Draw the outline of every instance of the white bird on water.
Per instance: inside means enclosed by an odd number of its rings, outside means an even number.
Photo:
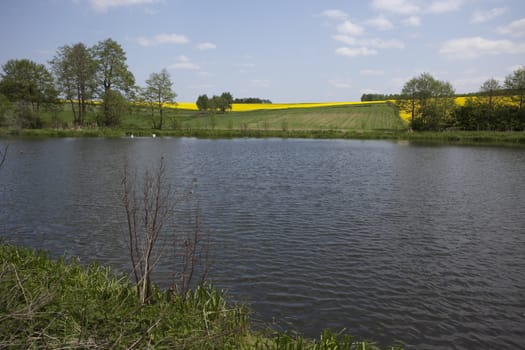
[[[131,133],[130,138],[134,138],[134,135],[132,134]]]
[[[153,138],[156,138],[156,134],[154,132],[152,135]]]

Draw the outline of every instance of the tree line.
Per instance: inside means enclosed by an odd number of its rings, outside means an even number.
[[[435,131],[447,129],[474,130],[520,131],[525,130],[525,111],[523,107],[523,101],[525,93],[525,68],[521,67],[507,76],[502,84],[494,79],[489,79],[482,84],[478,93],[466,98],[465,105],[457,105],[455,101],[456,95],[453,87],[449,82],[438,80],[428,73],[424,73],[407,81],[396,101],[396,105],[404,112],[410,114],[410,125],[413,130],[431,130]]]
[[[73,125],[78,128],[87,124],[87,112],[92,110],[95,102],[102,105],[97,110],[95,125],[112,127],[119,125],[123,115],[130,112],[130,100],[135,105],[149,110],[153,129],[163,129],[166,105],[175,102],[176,95],[170,75],[166,69],[150,74],[144,87],[136,86],[133,73],[128,68],[126,54],[119,43],[109,38],[89,47],[82,43],[60,47],[47,66],[28,59],[12,59],[3,64],[0,76],[0,126],[9,126],[17,128],[42,128],[40,117],[41,112],[48,112],[56,124],[65,100],[70,106],[73,116]],[[449,82],[437,80],[427,72],[408,80],[399,94],[362,94],[361,101],[393,99],[400,110],[410,115],[410,127],[415,130],[442,130],[452,128],[464,130],[525,130],[525,119],[523,105],[523,97],[525,93],[525,68],[521,67],[506,77],[502,84],[493,78],[484,82],[476,94],[467,98],[465,104],[461,106],[454,104],[455,90]],[[199,111],[224,112],[231,110],[232,103],[271,103],[271,101],[255,98],[234,99],[231,93],[225,92],[218,96],[200,95],[196,102]]]
[[[73,116],[73,125],[77,128],[86,124],[86,116],[95,99],[103,105],[97,114],[96,123],[102,126],[115,126],[119,124],[122,116],[130,110],[129,100],[151,109],[151,115],[154,128],[162,128],[165,104],[174,102],[176,95],[172,89],[173,83],[166,69],[156,73],[151,73],[145,87],[137,86],[132,72],[128,69],[126,54],[119,43],[109,38],[89,47],[81,43],[59,47],[53,59],[49,61],[50,70],[44,65],[28,59],[12,59],[3,64],[0,85],[0,126],[7,125],[22,128],[41,128],[40,111],[50,112],[55,119],[63,107],[63,100],[69,103]]]
[[[218,112],[224,113],[228,110],[232,110],[233,97],[230,92],[224,92],[219,96],[215,95],[210,98],[205,94],[198,96],[196,103],[197,107],[199,111],[215,112],[220,111]]]
[[[272,102],[267,99],[256,98],[252,97],[248,98],[234,98],[230,92],[223,92],[220,96],[215,95],[210,98],[205,94],[198,96],[196,103],[197,107],[199,111],[214,112],[212,113],[219,112],[224,113],[227,111],[232,109],[232,103],[245,104],[271,104]]]
[[[268,99],[264,99],[253,97],[249,97],[247,98],[235,98],[233,102],[233,103],[244,104],[270,104],[273,102],[272,101]]]

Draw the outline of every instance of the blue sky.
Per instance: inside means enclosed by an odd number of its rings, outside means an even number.
[[[458,93],[477,91],[482,83],[491,77],[500,80],[517,68],[525,64],[525,2],[521,0],[317,0],[172,0],[2,0],[0,6],[0,64],[10,59],[28,58],[40,63],[47,63],[55,54],[58,47],[82,42],[89,46],[109,37],[119,42],[127,53],[129,68],[134,74],[139,85],[143,85],[149,74],[167,68],[172,78],[178,101],[193,102],[201,94],[214,95],[228,90],[235,97],[260,97],[279,102],[357,101],[363,93],[398,93],[407,80],[423,72],[430,72],[436,79],[450,81]]]

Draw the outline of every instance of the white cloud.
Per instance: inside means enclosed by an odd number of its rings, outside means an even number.
[[[364,30],[363,27],[353,23],[350,20],[346,20],[338,26],[338,31],[343,34],[345,34],[357,36],[363,34]]]
[[[381,15],[379,16],[371,19],[366,22],[368,25],[373,27],[379,30],[389,30],[393,28],[394,28],[394,26],[390,20],[389,20],[385,17]]]
[[[441,1],[435,1],[431,4],[427,10],[427,12],[431,13],[438,14],[449,12],[458,11],[461,7],[463,3],[463,0],[445,0]]]
[[[413,15],[419,12],[420,10],[419,6],[412,1],[408,0],[373,0],[371,6],[378,10],[383,11],[399,14],[406,15]]]
[[[473,14],[471,18],[471,23],[483,23],[491,20],[506,13],[508,9],[504,7],[500,7],[502,8],[494,8],[490,10],[484,11],[476,10]]]
[[[414,15],[413,15],[402,20],[402,23],[407,26],[418,27],[421,25],[421,17]]]
[[[480,37],[468,37],[464,38],[459,38],[446,41],[440,48],[440,53],[452,59],[473,59],[483,55],[514,54],[521,53],[525,53],[525,43],[518,43],[507,40],[491,40]]]
[[[525,36],[525,18],[523,18],[518,20],[514,21],[507,25],[498,28],[498,32],[502,34],[508,34],[512,36],[517,37]]]
[[[149,37],[141,36],[136,39],[140,46],[149,47],[156,46],[164,44],[184,44],[189,42],[189,40],[186,36],[172,33],[173,34],[169,34],[163,33],[164,34],[159,34],[153,37]]]
[[[351,57],[364,56],[375,55],[378,53],[377,50],[368,48],[366,47],[358,47],[354,48],[346,47],[341,47],[335,50],[337,55]]]
[[[357,41],[354,37],[351,37],[347,35],[336,35],[332,36],[332,38],[337,41],[342,42],[348,45],[354,45],[358,42]]]
[[[161,1],[159,0],[89,0],[91,7],[95,10],[101,12],[106,12],[112,8],[129,6],[136,5],[144,5],[151,4]]]
[[[206,50],[215,49],[217,46],[214,44],[209,42],[205,42],[197,45],[197,49],[202,50]]]
[[[328,9],[330,10],[326,10],[321,13],[320,16],[338,20],[346,20],[348,17],[348,15],[343,11],[336,9]]]
[[[172,69],[185,70],[199,70],[200,66],[192,62],[189,57],[185,56],[186,55],[182,55],[178,57],[177,58],[176,62],[168,67],[168,68]]]
[[[364,76],[380,76],[384,75],[384,71],[382,70],[366,69],[364,69],[360,71],[360,74]]]
[[[352,87],[352,85],[350,81],[346,80],[329,80],[328,83],[337,88],[347,89]]]

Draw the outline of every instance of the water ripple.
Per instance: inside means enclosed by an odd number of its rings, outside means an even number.
[[[0,214],[0,233],[17,243],[49,249],[56,255],[78,255],[84,260],[96,259],[122,269],[128,268],[126,239],[121,232],[123,219],[118,202],[121,170],[126,160],[133,166],[151,165],[158,155],[164,155],[170,170],[170,180],[182,194],[193,179],[197,179],[193,201],[180,203],[175,213],[181,230],[192,223],[188,215],[197,205],[202,213],[202,225],[212,236],[211,277],[236,300],[249,303],[255,311],[255,320],[315,337],[326,327],[373,339],[384,345],[399,341],[411,349],[468,349],[483,348],[516,349],[525,345],[523,326],[525,322],[525,187],[522,182],[525,171],[525,151],[518,149],[400,146],[392,143],[369,141],[144,139],[136,140],[76,139],[56,140],[13,142],[13,154],[18,154],[3,171],[4,181],[1,188]],[[158,274],[169,284],[170,268],[168,263]]]

